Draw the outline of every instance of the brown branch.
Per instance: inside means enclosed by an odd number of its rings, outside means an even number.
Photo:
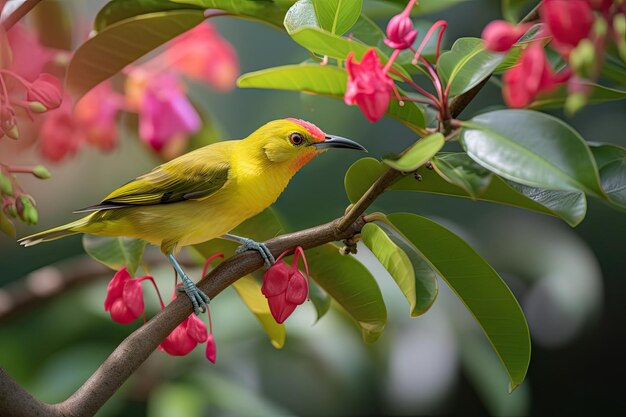
[[[16,23],[35,7],[41,0],[23,0],[22,3],[13,10],[12,13],[5,17],[1,22],[5,30],[9,31],[8,30]]]

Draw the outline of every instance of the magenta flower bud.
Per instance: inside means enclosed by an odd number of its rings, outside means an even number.
[[[127,324],[132,322],[138,318],[144,311],[144,302],[140,279],[132,279],[125,266],[116,273],[108,285],[107,290],[107,296],[104,303],[105,311],[109,311],[113,321],[123,324]]]
[[[553,38],[556,49],[560,52],[567,55],[572,49],[576,47],[581,40],[587,37],[593,24],[594,18],[591,7],[587,1],[583,0],[545,0],[541,5],[539,10],[541,18],[548,32]]]
[[[27,100],[30,102],[37,102],[42,104],[45,108],[49,110],[58,108],[61,104],[63,97],[61,90],[61,84],[57,78],[50,74],[46,73],[41,73],[37,77],[30,86],[27,92]]]
[[[277,260],[263,275],[263,282],[261,290],[263,294],[267,299],[270,310],[277,323],[282,323],[292,314],[296,307],[304,302],[308,295],[308,283],[307,279],[298,269],[298,259],[300,255],[303,259],[307,270],[303,249],[298,246],[290,268],[281,258],[286,252],[282,254]]]
[[[413,44],[418,34],[414,27],[409,15],[403,12],[393,17],[389,22],[386,29],[387,37],[384,41],[386,45],[392,48],[402,50],[410,48]]]
[[[484,29],[481,36],[485,43],[485,47],[488,51],[497,52],[505,52],[511,49],[516,42],[520,39],[529,28],[529,24],[514,25],[508,22],[501,20],[496,20],[489,23]]]

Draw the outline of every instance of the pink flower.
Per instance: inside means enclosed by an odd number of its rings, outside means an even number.
[[[235,83],[239,73],[239,63],[233,47],[221,37],[217,30],[209,23],[201,23],[194,28],[174,39],[165,52],[165,58],[171,67],[189,76],[205,82],[219,91],[228,91],[235,87]]]
[[[501,20],[494,20],[485,27],[482,33],[482,37],[485,42],[485,48],[490,51],[497,52],[505,52],[511,49],[516,42],[520,39],[529,28],[529,24],[514,25],[508,22]]]
[[[364,55],[360,64],[354,61],[354,54],[350,53],[347,58],[346,65],[346,69],[348,73],[348,81],[344,99],[345,103],[349,105],[357,105],[370,122],[374,122],[380,119],[386,113],[394,86],[394,84],[390,77],[384,72],[377,55],[375,49],[369,49]]]
[[[62,104],[59,108],[46,113],[45,118],[41,126],[39,143],[40,151],[44,157],[51,161],[58,162],[67,156],[75,154],[82,144],[82,134],[76,121],[71,112],[70,97],[66,96]]]
[[[28,81],[32,81],[36,79],[39,74],[43,72],[56,53],[57,52],[41,45],[34,34],[24,26],[18,23],[13,26],[7,33],[8,42],[11,47],[12,55],[12,62],[9,70],[18,74]]]
[[[591,7],[587,1],[583,0],[545,0],[540,7],[540,16],[548,32],[553,38],[555,46],[560,52],[566,55],[574,48],[578,45],[579,41],[587,37],[591,29],[594,19]]]
[[[391,18],[388,24],[386,31],[387,37],[384,41],[386,45],[392,48],[401,50],[411,48],[418,34],[413,25],[408,13],[403,12]]]
[[[133,279],[128,272],[126,266],[118,271],[108,285],[107,290],[107,296],[104,303],[105,311],[109,311],[113,321],[123,324],[127,324],[132,322],[138,318],[144,311],[144,302],[141,282],[147,279],[154,283],[153,278],[149,276],[145,276]]]
[[[518,64],[514,67],[508,70],[503,76],[503,93],[505,101],[509,107],[521,108],[526,106],[531,103],[540,92],[549,91],[555,87],[559,83],[564,82],[569,75],[566,73],[555,75],[548,61],[542,45],[538,43],[534,43],[523,51]]]
[[[286,253],[281,254],[274,264],[264,273],[261,291],[267,299],[270,310],[277,323],[282,323],[292,314],[296,307],[304,302],[308,295],[308,285],[307,278],[298,270],[298,259],[301,255],[304,261],[306,271],[308,277],[308,268],[302,247],[297,247],[294,256],[291,267],[290,267],[281,259]]]
[[[117,114],[121,109],[123,105],[123,97],[112,90],[110,82],[103,82],[88,92],[76,105],[74,110],[74,114],[83,132],[86,141],[106,151],[113,149],[117,141],[118,133],[116,118]]]
[[[157,151],[161,150],[172,140],[197,132],[201,126],[201,120],[196,111],[185,95],[181,86],[174,74],[170,73],[163,73],[150,78],[147,82],[139,109],[139,134],[141,139]]]
[[[27,100],[30,102],[39,102],[48,110],[54,109],[58,108],[61,104],[63,96],[61,92],[61,84],[59,80],[51,74],[41,72],[28,88],[27,93]]]
[[[161,350],[173,356],[183,356],[188,354],[196,347],[198,343],[204,343],[208,338],[208,334],[206,326],[198,317],[192,314],[174,329],[158,347]]]

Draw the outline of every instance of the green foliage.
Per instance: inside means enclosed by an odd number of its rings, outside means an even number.
[[[474,38],[459,38],[453,45],[451,50],[446,52],[441,55],[437,63],[437,68],[445,83],[446,87],[450,89],[450,96],[457,96],[469,90],[491,75],[491,74],[504,59],[504,55],[489,52],[485,50],[482,39]]]
[[[462,167],[456,166],[457,175],[464,175],[468,177],[462,180],[469,183],[477,181],[476,176],[487,175],[491,180],[488,187],[482,194],[474,196],[474,199],[513,206],[559,217],[572,226],[579,224],[585,216],[586,210],[586,200],[583,192],[554,191],[525,186],[511,182],[490,173],[474,162],[465,153],[453,158],[458,159]],[[403,191],[424,192],[447,196],[467,198],[473,198],[470,194],[459,186],[449,182],[433,170],[422,167],[415,172],[421,180],[413,176],[405,176],[388,188],[392,191]],[[351,202],[356,202],[373,183],[386,169],[384,165],[372,158],[364,158],[352,165],[346,174],[344,182],[348,197]],[[440,156],[435,156],[434,165],[441,169],[439,161]]]
[[[140,264],[146,244],[144,240],[122,237],[107,237],[85,234],[83,237],[83,247],[86,253],[99,262],[114,270],[118,270],[126,266],[128,271],[133,277]]]
[[[365,342],[370,343],[375,342],[380,336],[387,321],[387,314],[384,302],[378,285],[367,268],[351,255],[343,255],[339,252],[339,248],[332,244],[326,244],[315,248],[309,249],[306,252],[310,275],[360,326],[362,335]]]
[[[438,273],[462,301],[481,327],[492,345],[509,376],[510,392],[524,380],[529,364],[531,347],[528,327],[522,311],[514,296],[493,268],[465,242],[449,230],[425,218],[413,214],[403,213],[395,213],[387,216],[388,220],[408,238],[434,270]]]
[[[169,40],[190,29],[203,21],[204,17],[202,10],[171,10],[173,11],[151,13],[128,18],[115,23],[107,27],[79,47],[70,62],[66,78],[66,85],[69,91],[77,97],[81,96],[101,82],[120,72],[123,68]],[[128,42],[128,39],[140,38],[142,42]]]
[[[443,134],[439,133],[434,133],[423,138],[418,141],[402,155],[396,159],[383,159],[383,162],[392,168],[399,171],[408,172],[414,171],[428,161],[444,146],[445,142]]]
[[[282,27],[283,19],[289,7],[295,1],[291,0],[266,1],[252,0],[239,0],[235,1],[231,0],[170,0],[176,3],[180,3],[181,7],[196,6],[206,9],[213,9],[224,10],[230,15],[238,17],[248,18],[270,24],[276,27]]]
[[[312,303],[316,311],[317,315],[316,321],[320,319],[330,310],[332,300],[329,294],[313,281],[310,281],[309,290],[309,296]]]
[[[114,24],[124,20],[142,15],[160,12],[164,12],[176,10],[203,10],[204,8],[200,6],[191,4],[182,4],[169,0],[111,0],[97,13],[94,23],[94,29],[99,32]]]
[[[589,88],[591,92],[587,100],[588,103],[603,103],[613,101],[622,100],[626,98],[626,91],[616,89],[592,83],[581,83],[584,87],[581,88]],[[564,106],[568,96],[567,87],[563,84],[551,92],[543,94],[528,107],[536,109],[541,109],[560,108]]]
[[[313,0],[316,15],[321,27],[327,31],[340,36],[347,32],[354,24],[359,17],[361,10],[362,0]]]
[[[626,209],[626,149],[617,145],[607,144],[591,144],[590,148],[598,168],[602,187],[610,203],[622,209]]]
[[[372,252],[390,274],[397,284],[409,303],[411,317],[416,317],[425,313],[433,304],[438,292],[438,284],[436,276],[425,261],[421,258],[419,253],[400,231],[384,219],[385,223],[379,224],[369,223],[364,226],[361,233],[363,242]]]
[[[343,100],[347,79],[347,72],[335,66],[322,66],[315,64],[302,64],[300,65],[289,65],[271,68],[244,74],[238,80],[238,86],[242,88],[266,88],[295,91],[301,91],[328,96]],[[426,126],[424,108],[415,102],[407,102],[402,106],[396,101],[391,101],[387,110],[387,115],[400,121],[412,130],[418,130]]]
[[[464,128],[461,135],[461,143],[470,157],[484,167],[512,181],[533,187],[565,191],[581,191],[602,197],[604,193],[600,185],[597,169],[590,150],[584,140],[569,126],[557,118],[537,112],[526,110],[499,110],[482,114],[462,124]]]

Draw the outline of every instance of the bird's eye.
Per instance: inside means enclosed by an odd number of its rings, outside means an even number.
[[[294,145],[298,146],[302,144],[304,141],[304,140],[303,136],[299,133],[293,132],[295,133],[290,134],[289,138],[291,143]]]

